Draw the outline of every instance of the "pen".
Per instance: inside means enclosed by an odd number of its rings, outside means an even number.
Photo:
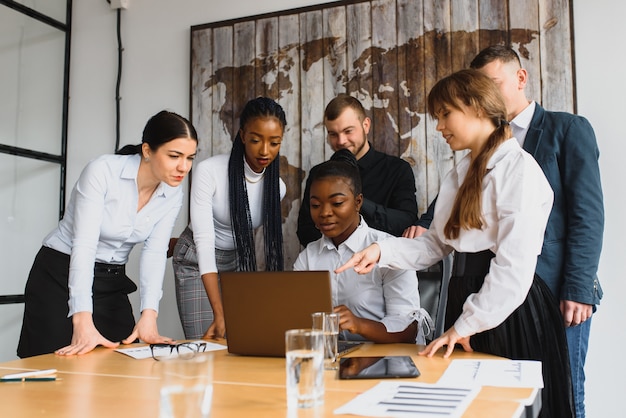
[[[55,377],[24,377],[22,378],[4,378],[0,379],[0,382],[31,382],[38,381],[36,382],[45,381],[55,381],[58,379]]]
[[[55,369],[48,369],[46,370],[40,370],[28,372],[18,373],[12,374],[8,374],[1,377],[0,380],[4,380],[8,379],[32,377],[40,376],[44,376],[50,374],[56,373],[58,371]]]

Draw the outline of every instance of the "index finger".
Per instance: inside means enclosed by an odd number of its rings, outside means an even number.
[[[354,266],[358,264],[362,258],[363,257],[359,254],[361,253],[356,253],[343,265],[336,269],[334,272],[338,274],[350,268],[354,268]]]

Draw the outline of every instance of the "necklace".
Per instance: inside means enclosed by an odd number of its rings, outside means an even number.
[[[244,175],[245,179],[248,183],[254,184],[259,182],[260,181],[264,178],[264,175],[262,174],[256,179],[252,179],[250,178],[246,175]]]

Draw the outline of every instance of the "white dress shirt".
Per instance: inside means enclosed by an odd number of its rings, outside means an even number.
[[[232,250],[236,248],[232,228],[230,211],[228,165],[230,154],[221,154],[206,159],[194,166],[192,176],[190,211],[191,222],[189,226],[192,231],[197,254],[200,274],[213,273],[218,272],[215,257],[215,248],[223,250]],[[263,224],[263,207],[264,173],[256,173],[249,167],[244,157],[244,170],[252,225],[254,230]],[[286,186],[280,178],[280,199],[286,195]]]
[[[532,118],[534,114],[536,103],[533,101],[531,101],[528,106],[513,119],[510,123],[511,129],[512,127],[513,136],[517,139],[519,144],[523,147],[524,141],[530,125]]]
[[[392,236],[384,232],[370,228],[361,217],[360,225],[337,249],[332,240],[324,236],[308,245],[299,255],[293,267],[295,271],[316,270],[328,270],[331,274],[333,306],[346,305],[355,316],[381,322],[388,332],[402,332],[414,321],[418,320],[421,329],[424,315],[428,315],[420,306],[416,272],[408,270],[394,270],[377,266],[367,275],[359,275],[352,268],[337,275],[334,270],[349,260],[352,255],[374,242]],[[417,343],[421,344],[425,342],[423,332],[419,332]],[[348,339],[356,339],[351,335]]]
[[[92,161],[85,167],[72,191],[64,216],[57,227],[42,241],[45,246],[70,255],[69,286],[69,317],[77,312],[93,312],[92,291],[95,262],[115,264],[125,264],[134,245],[138,243],[144,243],[140,258],[139,286],[140,290],[141,310],[149,308],[157,311],[162,292],[162,287],[168,246],[175,220],[182,205],[183,193],[181,187],[172,187],[164,183],[160,184],[147,204],[137,213],[138,199],[137,177],[141,155],[104,155]]]
[[[523,151],[515,139],[511,137],[498,148],[487,164],[488,172],[483,179],[482,202],[483,229],[461,230],[458,239],[446,239],[443,232],[448,219],[458,190],[468,171],[471,155],[467,155],[444,177],[436,204],[434,220],[429,230],[416,239],[392,238],[378,242],[381,250],[379,265],[385,267],[420,270],[435,263],[453,250],[461,252],[478,252],[490,249],[495,255],[490,264],[490,269],[479,292],[469,296],[464,304],[462,313],[454,325],[457,332],[464,337],[493,328],[502,323],[525,299],[533,280],[537,257],[541,250],[547,221],[552,207],[553,193],[541,169],[531,155]]]

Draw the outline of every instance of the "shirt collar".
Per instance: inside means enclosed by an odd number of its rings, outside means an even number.
[[[511,151],[516,148],[520,149],[520,146],[516,139],[512,137],[501,144],[496,150],[489,160],[487,164],[487,170],[493,169],[496,164],[500,160]]]
[[[141,155],[137,154],[129,155],[125,162],[120,175],[120,178],[125,179],[132,180],[137,184],[137,177],[141,159]],[[162,182],[161,182],[155,191],[155,196],[163,197],[167,197],[167,191],[174,188]]]
[[[536,104],[535,101],[531,101],[529,105],[513,119],[510,123],[522,130],[526,130],[530,124],[533,116]]]
[[[256,172],[250,167],[244,155],[243,161],[244,163],[244,174],[246,178],[250,181],[255,182],[259,180],[264,176],[266,168],[264,167],[262,171],[259,173]]]
[[[515,148],[520,148],[520,146],[516,139],[512,137],[504,141],[496,150],[490,158],[486,166],[487,170],[493,169],[497,162],[501,160],[503,156]],[[469,153],[463,157],[459,163],[457,163],[453,169],[457,174],[459,178],[463,178],[469,169],[471,162],[471,154]]]
[[[357,228],[340,246],[345,246],[353,252],[357,252],[363,250],[363,241],[368,229],[368,225],[367,224],[360,214],[360,220],[359,224]],[[336,250],[335,246],[331,238],[322,235],[322,237],[319,241],[319,252],[322,253],[325,249],[332,250]]]
[[[358,161],[357,159],[357,164],[362,171],[366,171],[373,166],[376,161],[375,155],[376,153],[371,143],[370,144],[368,140],[369,145],[369,149],[366,154],[362,156]]]

